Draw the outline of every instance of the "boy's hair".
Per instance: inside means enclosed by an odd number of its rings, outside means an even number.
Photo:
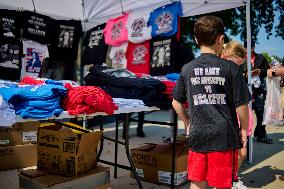
[[[231,42],[227,43],[222,51],[222,55],[224,56],[237,57],[244,58],[245,56],[245,49],[242,44],[236,41],[229,41]]]
[[[196,21],[194,28],[195,37],[197,41],[198,45],[202,46],[200,45],[210,46],[214,45],[218,35],[223,35],[224,33],[224,26],[223,22],[219,17],[213,16],[203,16]]]

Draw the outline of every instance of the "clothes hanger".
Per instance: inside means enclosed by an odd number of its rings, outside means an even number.
[[[36,13],[36,9],[35,5],[34,0],[32,0],[33,5],[34,9],[34,10],[32,11]]]
[[[123,7],[122,0],[119,0],[121,5],[121,11],[123,15],[125,13],[123,9]]]

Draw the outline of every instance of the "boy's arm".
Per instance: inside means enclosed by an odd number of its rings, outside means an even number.
[[[249,118],[247,117],[249,117],[248,112],[248,106],[249,105],[245,104],[243,105],[242,105],[236,108],[237,113],[239,117],[241,128],[241,135],[243,147],[246,147],[247,145],[247,134]]]
[[[181,103],[178,101],[174,99],[173,98],[172,105],[173,107],[180,119],[184,122],[185,130],[186,134],[188,134],[187,131],[189,124],[189,118],[182,103]]]

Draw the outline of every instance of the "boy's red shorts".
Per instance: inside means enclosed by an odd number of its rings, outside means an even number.
[[[205,153],[193,152],[189,149],[188,162],[188,179],[192,181],[196,181],[200,182],[203,181],[207,181],[209,186],[213,187],[222,188],[228,188],[232,187],[232,180],[237,179],[238,157],[238,149],[234,150],[230,150],[221,152],[211,152]]]

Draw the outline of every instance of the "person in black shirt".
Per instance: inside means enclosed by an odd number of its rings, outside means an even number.
[[[256,127],[254,131],[254,137],[256,137],[257,138],[257,142],[267,143],[268,144],[272,144],[273,140],[269,138],[267,138],[266,131],[266,125],[262,124],[263,120],[264,108],[266,96],[266,83],[265,79],[267,75],[267,71],[270,67],[268,62],[265,57],[261,54],[255,53],[254,49],[255,47],[255,43],[253,40],[251,44],[252,46],[252,54],[251,58],[252,72],[251,71],[252,77],[257,76],[259,76],[260,82],[261,82],[260,86],[254,85],[252,85],[252,91],[253,99],[252,108],[254,109],[256,116],[257,122]],[[247,44],[245,41],[244,45],[246,48]]]
[[[178,115],[184,123],[185,127],[189,128],[188,143],[189,147],[188,168],[188,177],[191,182],[191,189],[196,188],[204,189],[208,186],[219,188],[231,188],[233,179],[237,178],[237,150],[246,145],[248,122],[248,101],[249,103],[248,90],[243,75],[238,65],[231,61],[223,59],[217,56],[221,52],[224,42],[224,25],[220,18],[213,16],[204,16],[197,20],[194,27],[196,41],[200,47],[202,53],[199,57],[187,64],[182,68],[180,77],[177,83],[173,93],[174,98],[172,104]],[[188,116],[182,104],[187,100],[189,104],[189,114]],[[239,117],[242,128],[239,131],[236,111]]]

